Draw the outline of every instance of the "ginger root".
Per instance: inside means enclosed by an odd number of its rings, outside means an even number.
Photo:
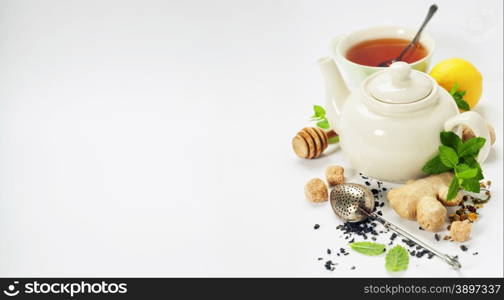
[[[450,200],[454,202],[452,203],[446,200],[447,189],[453,177],[451,172],[439,174],[416,180],[410,180],[404,185],[398,188],[392,189],[388,192],[387,197],[391,206],[400,217],[414,220],[416,219],[422,228],[429,231],[437,231],[441,230],[445,222],[447,211],[440,201],[454,205],[458,204],[462,199],[462,195],[457,195],[456,199]]]
[[[447,213],[447,209],[434,197],[430,196],[425,196],[419,200],[416,207],[417,221],[422,228],[429,231],[433,232],[438,231],[442,229],[445,222],[446,217]]]

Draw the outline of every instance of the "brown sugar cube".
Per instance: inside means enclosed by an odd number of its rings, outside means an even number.
[[[344,182],[344,168],[336,165],[336,166],[328,166],[325,173],[328,184],[332,186],[345,183]]]
[[[469,240],[472,227],[472,223],[468,220],[464,220],[466,221],[456,221],[451,224],[450,233],[452,240],[459,242],[463,242]]]
[[[319,202],[324,202],[328,200],[328,190],[326,185],[323,180],[322,180],[318,178],[312,178],[305,186],[305,194],[309,201],[312,202],[318,203]]]

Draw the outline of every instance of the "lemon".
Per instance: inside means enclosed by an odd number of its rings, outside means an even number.
[[[475,66],[463,59],[459,58],[450,58],[442,61],[436,64],[431,71],[430,74],[437,82],[441,86],[449,92],[455,84],[459,84],[457,91],[464,91],[466,92],[463,98],[469,105],[471,109],[477,105],[482,93],[482,76]]]

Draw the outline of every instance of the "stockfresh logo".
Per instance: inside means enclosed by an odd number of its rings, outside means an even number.
[[[73,297],[80,294],[123,294],[127,293],[127,283],[111,283],[103,281],[99,282],[87,282],[83,281],[77,282],[41,282],[36,280],[34,281],[26,282],[20,285],[19,281],[14,281],[10,284],[2,292],[7,296],[14,297],[20,294],[36,294],[59,295],[61,296],[66,295]]]
[[[7,288],[2,292],[6,295],[11,297],[16,296],[21,292],[17,289],[17,285],[19,284],[19,281],[14,281],[13,284],[9,284]]]

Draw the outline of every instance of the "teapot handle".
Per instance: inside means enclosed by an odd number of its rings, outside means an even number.
[[[490,151],[490,147],[491,143],[490,136],[489,132],[486,126],[486,122],[481,115],[476,112],[472,111],[468,111],[454,116],[449,119],[444,123],[444,127],[446,131],[451,131],[455,129],[459,126],[458,130],[460,136],[461,129],[459,125],[464,125],[470,128],[476,136],[482,137],[486,139],[485,143],[479,152],[477,159],[478,163],[483,163],[486,159]]]

